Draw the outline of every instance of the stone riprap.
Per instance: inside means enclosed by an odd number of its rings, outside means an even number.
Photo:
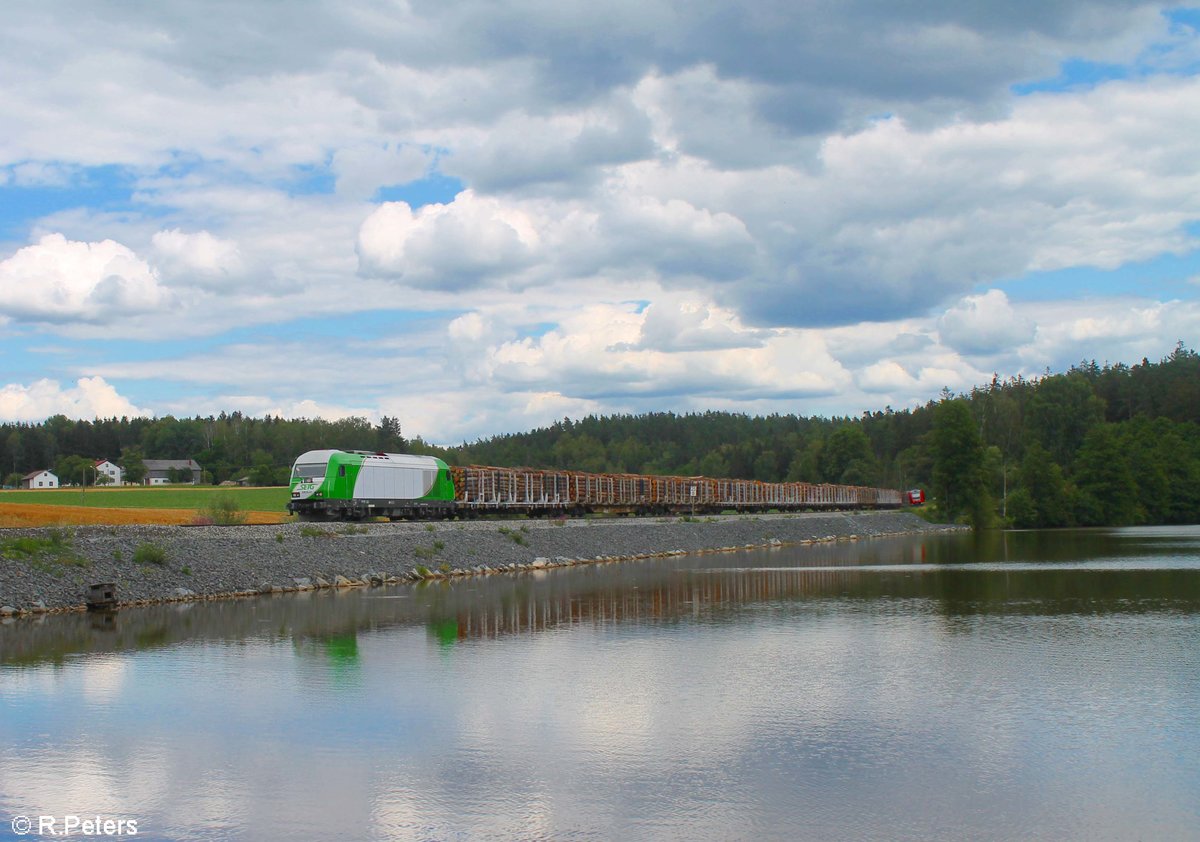
[[[433,523],[293,524],[270,526],[134,526],[0,530],[0,616],[82,609],[89,584],[114,583],[121,604],[216,598],[328,587],[376,586],[427,577],[471,575],[698,552],[954,530],[961,527],[929,524],[908,511],[725,516],[698,518],[653,518],[450,521]]]

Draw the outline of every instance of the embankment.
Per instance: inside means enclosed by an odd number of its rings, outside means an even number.
[[[392,583],[425,577],[471,575],[607,561],[640,559],[672,554],[946,531],[957,527],[930,525],[908,511],[769,515],[704,518],[535,520],[362,524],[291,524],[271,526],[82,526],[70,530],[16,529],[0,531],[0,615],[81,609],[88,583],[112,582],[122,603],[218,598],[329,586],[353,586]]]

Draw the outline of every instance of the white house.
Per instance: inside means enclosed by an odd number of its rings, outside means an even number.
[[[160,460],[144,459],[143,463],[146,469],[146,475],[143,481],[143,485],[154,485],[167,484],[173,480],[178,483],[190,483],[194,485],[200,484],[202,471],[201,466],[192,459],[182,460]]]
[[[41,470],[32,472],[23,477],[21,484],[23,488],[32,489],[38,489],[59,488],[59,478],[49,470]]]
[[[114,485],[121,485],[122,481],[122,469],[117,465],[106,459],[95,462],[95,468],[97,476],[102,475],[109,477],[109,484]]]

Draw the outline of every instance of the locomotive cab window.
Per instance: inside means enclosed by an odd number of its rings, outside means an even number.
[[[339,477],[346,477],[346,469],[344,465],[339,467],[338,472]]]

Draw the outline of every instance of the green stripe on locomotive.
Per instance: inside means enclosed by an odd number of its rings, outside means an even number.
[[[326,477],[321,489],[324,493],[325,499],[346,500],[352,499],[355,484],[364,461],[363,454],[345,453],[333,453],[330,457],[327,469]]]
[[[449,465],[436,457],[432,457],[436,460],[438,470],[434,484],[424,499],[444,501],[454,501],[456,497],[456,490],[451,475]]]

